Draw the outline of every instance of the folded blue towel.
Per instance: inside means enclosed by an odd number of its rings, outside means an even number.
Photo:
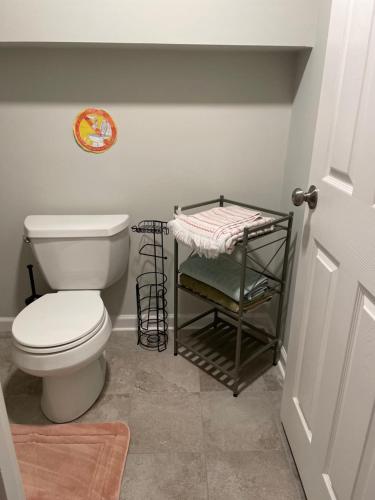
[[[180,265],[180,272],[200,281],[205,283],[229,296],[235,301],[239,302],[240,296],[241,264],[237,262],[232,257],[222,254],[214,259],[210,259],[196,255],[192,255],[184,262]],[[245,299],[251,300],[265,292],[268,287],[268,279],[253,270],[246,269],[245,278]]]

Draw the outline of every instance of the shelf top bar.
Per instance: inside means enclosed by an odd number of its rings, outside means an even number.
[[[229,203],[247,208],[248,208],[259,211],[268,213],[282,217],[289,217],[290,214],[283,212],[281,212],[264,208],[248,204],[242,203],[244,202],[239,202],[232,200],[231,200],[224,198],[223,201],[227,203]]]
[[[175,212],[176,214],[178,209],[179,209],[183,211],[192,209],[207,205],[208,205],[220,202],[220,198],[217,198],[215,199],[189,205],[185,205],[187,206],[180,207],[177,205],[175,205]]]
[[[201,207],[213,204],[222,202],[240,206],[251,209],[274,215],[281,217],[285,217],[288,219],[291,215],[291,213],[286,213],[260,207],[228,199],[226,199],[223,195],[218,198],[190,205],[182,206],[184,207],[175,206],[175,214],[179,208],[183,211]],[[279,222],[276,219],[273,223]]]

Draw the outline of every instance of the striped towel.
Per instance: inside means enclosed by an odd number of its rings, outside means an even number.
[[[182,213],[175,214],[175,219],[169,222],[168,226],[178,241],[185,244],[193,249],[198,255],[210,258],[214,258],[223,253],[232,253],[236,244],[242,237],[245,226],[254,229],[250,234],[253,235],[273,230],[272,226],[263,230],[255,231],[256,227],[272,221],[272,218],[262,216],[261,212],[251,210],[240,207],[236,205],[231,205],[224,207],[217,207],[198,213],[191,215],[186,215]]]

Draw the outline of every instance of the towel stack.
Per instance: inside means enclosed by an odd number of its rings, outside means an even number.
[[[209,259],[196,255],[192,255],[182,264],[180,268],[181,273],[206,284],[218,290],[236,302],[240,302],[241,265],[232,258],[225,255],[221,255],[216,259]],[[253,270],[246,269],[245,276],[245,280],[244,295],[246,300],[251,301],[264,295],[268,288],[268,279]]]
[[[264,232],[273,230],[272,226],[257,231],[257,227],[272,222],[272,218],[262,216],[261,212],[246,209],[236,205],[230,205],[225,207],[217,207],[192,215],[186,215],[182,213],[175,215],[175,219],[169,222],[168,226],[178,241],[185,244],[193,249],[198,255],[210,258],[215,258],[219,255],[224,253],[231,254],[237,242],[242,239],[243,233],[245,228],[251,228],[251,236]]]
[[[227,255],[233,252],[236,244],[243,238],[244,229],[249,227],[252,236],[273,230],[272,218],[262,216],[261,212],[250,210],[234,205],[224,207],[217,207],[192,215],[176,214],[174,220],[167,224],[177,240],[187,245],[193,249],[194,255],[190,256],[180,267],[181,276],[180,281],[183,286],[218,303],[235,312],[239,310],[241,276],[242,266],[236,259]],[[250,308],[253,304],[258,304],[271,298],[268,292],[268,280],[261,274],[246,268],[245,273],[244,298]],[[259,227],[269,224],[265,229]]]

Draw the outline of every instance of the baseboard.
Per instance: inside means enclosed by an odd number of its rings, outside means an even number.
[[[137,316],[135,315],[119,315],[117,316],[111,316],[112,326],[112,330],[115,331],[135,331],[137,328]]]
[[[7,333],[11,331],[12,324],[14,320],[14,317],[0,317],[0,333]]]
[[[137,315],[120,315],[116,316],[111,316],[113,331],[135,331],[137,328]],[[255,323],[261,323],[267,325],[269,328],[269,317],[264,313],[252,314],[252,319]],[[180,316],[179,324],[180,323],[187,321],[193,318],[196,314],[184,314]],[[174,316],[173,314],[168,314],[168,320],[169,330],[173,330]],[[203,327],[206,323],[205,318],[204,318],[194,323],[195,328],[199,328]]]
[[[111,317],[112,325],[112,330],[119,332],[133,332],[137,330],[137,315],[119,315],[115,317]],[[174,319],[173,315],[168,315],[168,330],[172,332],[173,328]],[[189,320],[191,316],[183,316],[180,321],[185,321]],[[197,327],[203,326],[203,322],[197,322]]]
[[[281,347],[280,359],[277,366],[283,379],[285,379],[285,374],[287,359],[287,352],[284,346]]]

